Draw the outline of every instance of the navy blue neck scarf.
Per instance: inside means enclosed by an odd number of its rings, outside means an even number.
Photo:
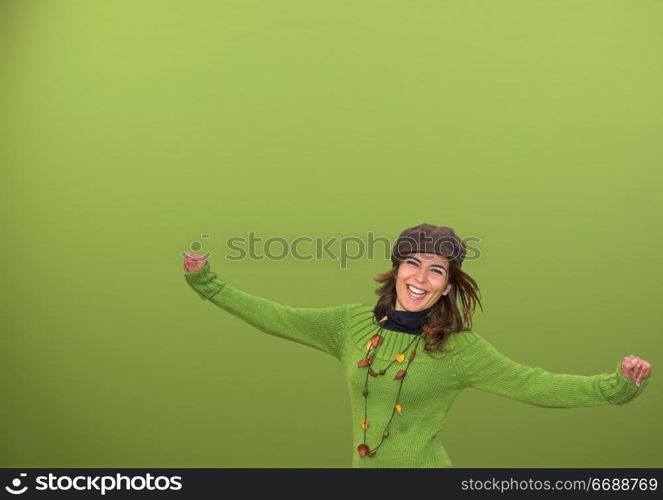
[[[386,329],[416,335],[421,334],[423,330],[423,326],[426,322],[426,315],[433,309],[431,308],[413,312],[409,311],[402,311],[392,310],[387,312],[386,314],[388,318],[381,326]],[[376,318],[377,321],[382,318]]]

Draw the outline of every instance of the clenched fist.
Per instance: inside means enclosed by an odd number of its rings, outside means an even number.
[[[202,268],[207,263],[206,255],[187,252],[184,257],[184,268],[186,272],[193,272],[198,270]]]
[[[630,379],[635,380],[635,385],[639,387],[642,379],[649,377],[651,373],[651,364],[635,356],[631,355],[623,358],[621,371],[622,375]]]

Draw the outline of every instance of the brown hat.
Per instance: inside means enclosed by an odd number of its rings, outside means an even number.
[[[437,226],[430,224],[424,223],[417,226],[410,228],[404,230],[396,241],[392,250],[391,259],[394,266],[395,266],[406,257],[413,253],[433,253],[439,255],[461,267],[463,261],[466,255],[466,248],[464,242],[457,236],[452,228],[443,226]]]

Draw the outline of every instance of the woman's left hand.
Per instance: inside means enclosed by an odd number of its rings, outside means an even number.
[[[639,387],[642,379],[649,377],[651,373],[651,364],[644,360],[632,355],[623,358],[621,371],[622,375],[635,381],[635,385]]]

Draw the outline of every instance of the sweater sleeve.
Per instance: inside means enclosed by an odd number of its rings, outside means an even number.
[[[621,359],[613,373],[603,373],[590,376],[552,373],[541,368],[528,366],[515,362],[499,352],[486,340],[474,332],[464,332],[466,344],[461,347],[459,354],[462,376],[467,386],[533,405],[552,408],[565,408],[595,406],[611,404],[622,405],[636,398],[650,382],[651,376],[641,380],[641,385],[637,388],[635,381],[621,375]]]
[[[211,271],[209,261],[201,269],[185,274],[186,281],[202,300],[207,300],[263,332],[275,336],[309,346],[338,358],[350,305],[342,305],[324,308],[306,308],[284,305],[265,298],[253,295],[233,287],[217,277],[216,273]]]

